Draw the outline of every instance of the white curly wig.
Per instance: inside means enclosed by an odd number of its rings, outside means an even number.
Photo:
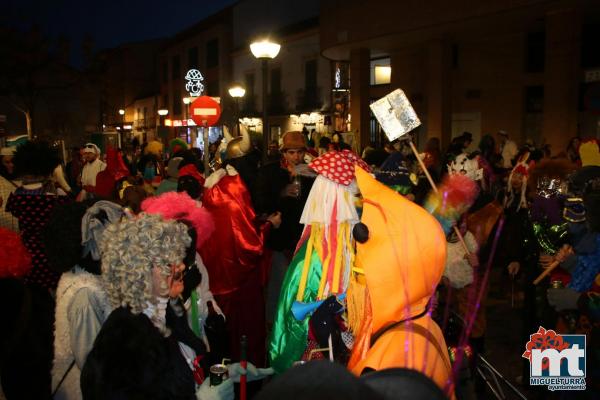
[[[175,221],[165,221],[158,215],[151,215],[142,213],[134,219],[124,219],[117,223],[112,224],[106,229],[102,244],[102,277],[111,303],[114,308],[125,306],[129,307],[132,313],[139,314],[146,308],[148,303],[156,304],[157,300],[152,292],[153,287],[152,272],[153,267],[159,267],[165,275],[169,275],[171,265],[182,263],[186,250],[191,242],[186,226]]]

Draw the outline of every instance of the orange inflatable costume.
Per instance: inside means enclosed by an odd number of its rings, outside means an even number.
[[[361,222],[368,230],[368,239],[357,244],[355,270],[360,272],[352,278],[366,283],[362,325],[356,336],[352,355],[348,367],[356,375],[375,370],[397,367],[402,367],[416,370],[430,377],[450,398],[454,398],[451,365],[446,344],[440,328],[430,317],[427,306],[443,273],[446,256],[446,239],[440,224],[425,210],[377,181],[361,168],[355,168],[358,185],[364,199]]]

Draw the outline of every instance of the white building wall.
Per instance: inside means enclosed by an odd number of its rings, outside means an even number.
[[[246,88],[248,96],[253,92],[255,99],[255,109],[260,115],[262,112],[262,76],[261,61],[254,58],[248,46],[259,34],[274,33],[284,28],[318,17],[319,13],[319,2],[311,0],[307,2],[273,2],[265,0],[246,0],[235,5],[233,11],[233,31],[234,51],[232,55],[232,80],[245,86],[247,73],[254,73],[254,89]],[[320,47],[318,26],[312,26],[303,31],[291,33],[290,35],[275,37],[281,45],[281,51],[275,59],[269,61],[269,69],[281,68],[281,90],[283,90],[286,109],[290,112],[285,115],[269,116],[271,126],[279,126],[282,133],[291,130],[301,130],[303,126],[296,118],[290,119],[289,114],[301,114],[298,110],[299,91],[305,90],[305,62],[317,59],[317,81],[320,102],[324,111],[331,107],[331,78],[330,61],[320,55]],[[328,130],[323,124],[323,116],[315,127],[321,133]],[[269,73],[267,93],[271,92]],[[262,127],[257,125],[256,130],[261,131]]]

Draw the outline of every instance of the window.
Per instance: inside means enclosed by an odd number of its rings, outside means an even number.
[[[322,106],[319,101],[319,94],[317,84],[317,69],[318,65],[317,60],[309,60],[305,62],[305,83],[304,92],[301,91],[301,97],[297,103],[299,111],[311,111]]]
[[[207,42],[206,47],[206,67],[209,68],[215,67],[219,65],[219,44],[218,39],[214,39]]]
[[[175,89],[174,93],[173,106],[173,116],[181,115],[182,107],[182,99],[181,94],[179,89]]]
[[[180,78],[181,68],[180,55],[176,55],[172,57],[172,66],[171,64],[172,71],[171,69],[172,75],[172,79],[178,79]]]
[[[255,77],[254,73],[247,73],[245,76],[245,82],[246,96],[251,95],[249,96],[254,96]]]
[[[243,112],[247,113],[255,111],[255,94],[254,89],[255,81],[255,77],[254,73],[245,73],[245,85],[246,93],[243,99]]]
[[[373,60],[371,60],[371,85],[391,84],[391,70],[390,57]]]
[[[525,111],[523,115],[523,126],[522,131],[523,137],[534,141],[534,143],[540,144],[542,141],[543,107],[544,95],[544,86],[530,86],[525,87],[524,100]]]
[[[283,113],[286,107],[284,95],[282,91],[281,82],[281,68],[273,68],[270,72],[270,93],[268,101],[269,112],[273,114],[279,114]]]
[[[317,60],[310,60],[305,62],[305,91],[315,90],[317,86]]]
[[[595,68],[600,67],[600,51],[598,51],[598,37],[600,37],[600,23],[595,23],[597,24],[584,25],[582,34],[581,35],[581,67],[586,68]]]
[[[281,93],[281,69],[279,68],[272,68],[271,73],[270,78],[271,76],[270,85],[271,93],[273,94],[277,94]]]
[[[219,91],[220,87],[219,82],[218,80],[214,80],[212,81],[207,83],[206,86],[206,94],[209,96],[216,97],[220,95]]]
[[[193,47],[188,49],[188,69],[198,69],[198,48],[199,47],[195,46]]]
[[[544,71],[545,63],[545,32],[535,32],[527,34],[525,61],[525,72],[530,73],[538,73]]]
[[[457,44],[453,44],[451,47],[451,57],[452,69],[458,69],[459,65],[459,48]]]
[[[528,86],[525,90],[525,101],[526,113],[543,113],[544,86]]]

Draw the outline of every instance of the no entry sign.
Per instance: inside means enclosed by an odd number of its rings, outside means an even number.
[[[219,120],[221,113],[221,109],[219,103],[217,102],[209,96],[200,96],[194,100],[190,107],[190,112],[192,120],[199,126],[215,126]]]

